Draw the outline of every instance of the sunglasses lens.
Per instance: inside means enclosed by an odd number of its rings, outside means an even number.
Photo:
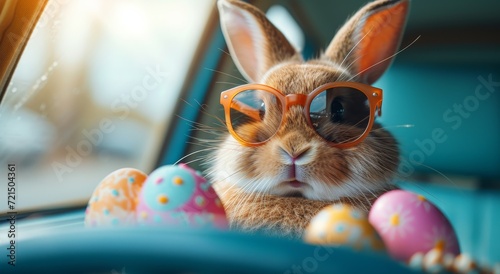
[[[230,115],[230,120],[233,133],[246,142],[254,144],[266,141],[274,135],[278,129],[281,121],[283,109],[279,99],[272,93],[260,90],[245,90],[234,96],[231,102]]]
[[[310,108],[310,117],[312,126],[318,134],[326,140],[338,144],[344,144],[354,142],[362,136],[368,127],[370,118],[370,105],[367,96],[361,91],[354,88],[346,87],[335,87],[321,92],[311,101]]]

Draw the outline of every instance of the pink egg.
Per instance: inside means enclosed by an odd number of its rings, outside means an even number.
[[[210,184],[196,171],[183,164],[177,165],[169,165],[161,167],[152,172],[144,184],[140,194],[137,209],[137,219],[140,224],[151,225],[186,225],[194,227],[207,227],[227,228],[228,224],[224,208],[218,196]]]
[[[394,190],[381,195],[373,205],[369,214],[369,221],[375,228],[383,240],[388,251],[394,259],[404,261],[408,261],[415,253],[420,252],[425,253],[435,248],[451,254],[458,255],[460,252],[459,244],[453,228],[448,220],[438,208],[421,195],[401,190]]]

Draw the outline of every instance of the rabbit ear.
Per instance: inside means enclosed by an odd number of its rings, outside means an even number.
[[[370,84],[376,81],[390,65],[393,56],[399,47],[405,25],[409,7],[409,0],[378,0],[368,4],[361,9],[349,20],[345,24],[339,31],[330,44],[325,52],[324,56],[346,67],[355,75],[357,80]]]
[[[301,60],[300,56],[294,48],[280,31],[266,18],[265,14],[253,6],[243,2],[232,0],[219,0],[218,5],[222,30],[230,52],[239,70],[245,78],[251,82],[255,82],[259,81],[266,71],[278,63],[292,59]]]

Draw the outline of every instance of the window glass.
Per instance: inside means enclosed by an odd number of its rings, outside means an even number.
[[[98,183],[109,173],[119,168],[132,167],[148,172],[152,169],[161,147],[167,127],[172,117],[186,75],[214,5],[214,1],[200,0],[150,0],[146,1],[132,0],[50,0],[41,16],[16,69],[0,108],[0,178],[6,178],[8,163],[14,163],[17,167],[17,211],[84,204]],[[5,212],[5,201],[0,211]]]

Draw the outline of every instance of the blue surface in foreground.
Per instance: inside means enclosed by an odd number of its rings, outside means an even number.
[[[115,229],[110,230],[80,229],[63,232],[51,233],[46,235],[25,240],[18,243],[18,253],[15,267],[8,266],[3,255],[2,262],[2,273],[174,273],[414,273],[413,271],[383,255],[367,253],[357,253],[348,249],[313,246],[298,241],[230,232],[199,230],[187,230],[132,228]],[[1,244],[0,250],[6,250],[5,244]]]

